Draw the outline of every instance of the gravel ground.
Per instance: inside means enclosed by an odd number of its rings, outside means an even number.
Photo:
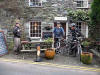
[[[65,65],[70,65],[79,66],[92,67],[100,68],[100,59],[95,56],[94,56],[92,64],[88,65],[84,64],[80,62],[79,57],[70,57],[59,55],[55,55],[54,59],[50,59],[52,60],[48,59],[50,60],[46,59],[46,57],[45,59],[44,52],[41,53],[42,62],[46,62],[51,63]],[[14,55],[11,51],[9,54],[2,56],[2,58],[13,59],[20,59],[25,60],[34,61],[36,58],[36,52],[32,53],[34,52],[23,52],[18,55]]]

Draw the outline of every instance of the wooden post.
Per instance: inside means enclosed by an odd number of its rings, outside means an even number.
[[[37,44],[36,47],[37,52],[35,62],[40,62],[41,61],[40,52],[41,54],[40,49],[40,44]]]
[[[37,56],[40,57],[40,45],[38,45],[37,48]]]

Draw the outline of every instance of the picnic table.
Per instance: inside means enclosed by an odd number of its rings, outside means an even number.
[[[36,45],[39,44],[40,44],[41,50],[43,50],[41,51],[46,50],[47,46],[47,44],[43,41],[45,40],[40,40],[42,41],[21,41],[22,50],[20,51],[36,51]],[[53,47],[53,44],[50,44],[48,45]]]
[[[26,51],[30,52],[28,51],[36,51],[37,52],[35,61],[38,62],[42,61],[41,60],[40,53],[41,55],[41,49],[42,51],[47,49],[46,46],[47,48],[47,44],[42,40],[40,41],[21,41],[21,44],[22,48],[21,53],[23,51],[27,52]],[[49,46],[54,46],[52,44]]]

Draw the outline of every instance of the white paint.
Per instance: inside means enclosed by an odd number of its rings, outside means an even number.
[[[68,22],[66,22],[66,39],[68,39],[68,36],[67,38],[68,34]]]
[[[88,25],[84,24],[82,24],[81,27],[81,33],[86,37],[84,38],[88,38]]]
[[[54,20],[66,21],[67,21],[67,17],[55,17]]]
[[[88,25],[86,25],[86,38],[88,38]]]

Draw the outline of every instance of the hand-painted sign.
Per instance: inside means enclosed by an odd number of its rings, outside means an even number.
[[[0,31],[0,56],[1,56],[7,53],[8,51],[6,42],[5,37],[3,31]]]

